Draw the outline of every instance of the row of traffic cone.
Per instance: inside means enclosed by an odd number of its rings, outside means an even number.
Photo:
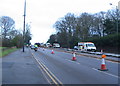
[[[106,56],[107,55],[102,54],[102,59],[101,68],[97,70],[105,71],[109,70],[106,68],[105,60]],[[75,55],[75,51],[73,54],[72,61],[76,61],[77,60]],[[103,51],[102,52],[103,54]]]
[[[105,61],[106,55],[103,54],[103,50],[102,52],[103,56],[102,54],[102,59],[101,68],[97,70],[105,71],[109,70],[106,68]],[[74,61],[78,60],[77,59],[75,54],[76,54],[74,51],[73,56],[71,60]],[[53,50],[52,50],[51,54],[55,54]],[[44,52],[44,49],[43,50]]]
[[[54,54],[54,51],[52,50],[51,54]],[[45,51],[45,49],[43,47],[43,51]]]

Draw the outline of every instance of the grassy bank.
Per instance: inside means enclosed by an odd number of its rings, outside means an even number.
[[[6,56],[7,55],[17,50],[17,48],[9,48],[3,51],[2,52],[2,47],[0,47],[0,57]]]

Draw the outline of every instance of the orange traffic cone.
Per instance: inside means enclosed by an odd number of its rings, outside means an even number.
[[[52,50],[51,54],[54,54],[54,51]]]
[[[73,54],[72,61],[76,61],[75,51]]]
[[[106,67],[105,63],[105,59],[103,58],[106,58],[106,55],[103,54],[102,56],[102,60],[101,69],[98,69],[102,71],[107,71],[108,69]]]

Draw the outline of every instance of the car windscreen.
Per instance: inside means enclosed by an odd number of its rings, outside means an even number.
[[[86,44],[87,47],[95,47],[95,45],[93,44]]]

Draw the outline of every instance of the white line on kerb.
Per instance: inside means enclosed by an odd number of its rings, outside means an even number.
[[[105,74],[118,78],[120,78],[119,76],[115,75],[102,71],[99,70],[95,68],[92,68],[92,69]]]

